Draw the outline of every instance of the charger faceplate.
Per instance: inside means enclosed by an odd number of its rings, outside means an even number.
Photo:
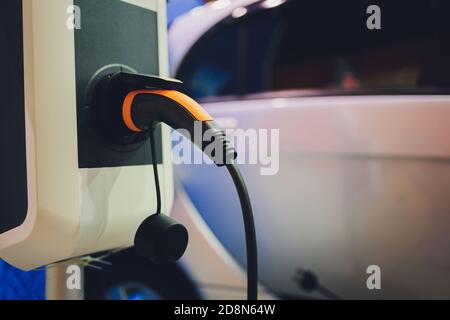
[[[26,208],[23,200],[16,203],[17,210],[23,212],[24,220],[0,230],[0,258],[21,269],[27,270],[74,257],[115,248],[131,246],[139,225],[156,210],[156,197],[149,144],[144,143],[130,150],[116,150],[102,141],[92,125],[90,106],[87,99],[89,82],[99,70],[106,66],[126,66],[137,72],[168,76],[166,24],[166,4],[164,0],[130,1],[110,0],[23,0],[21,17],[23,24],[23,33],[19,42],[23,44],[23,70],[24,112],[22,116],[24,124],[25,149],[21,157],[18,152],[13,160],[26,163]],[[170,148],[170,130],[164,126],[158,136],[158,165],[162,194],[163,212],[170,213],[173,197],[173,181]],[[74,5],[80,9],[81,19],[80,30],[67,27]],[[6,174],[13,176],[19,174],[16,169]],[[0,4],[0,8],[7,10],[6,2]]]

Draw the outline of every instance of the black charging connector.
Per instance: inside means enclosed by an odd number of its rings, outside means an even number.
[[[161,194],[156,157],[154,133],[155,124],[164,123],[175,129],[183,129],[190,133],[190,139],[220,167],[225,166],[231,175],[239,197],[242,210],[245,230],[247,258],[247,294],[249,300],[256,300],[258,291],[258,270],[256,234],[252,208],[247,188],[235,161],[237,153],[227,139],[225,134],[215,123],[212,118],[200,105],[190,98],[177,90],[181,84],[178,80],[168,79],[157,77],[124,73],[116,73],[107,76],[99,82],[95,90],[93,99],[97,113],[97,120],[102,131],[115,143],[123,144],[134,143],[150,138],[153,161],[153,167],[157,197],[157,208],[156,213],[145,220],[138,229],[135,238],[135,247],[142,254],[154,262],[162,262],[175,261],[182,256],[187,246],[188,238],[187,230],[182,225],[165,215],[161,214]],[[207,133],[212,138],[208,141],[193,139],[195,135],[196,123],[201,123],[201,135]]]

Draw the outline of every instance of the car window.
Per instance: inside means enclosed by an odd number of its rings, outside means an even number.
[[[202,39],[189,54],[189,56],[179,68],[178,78],[185,82],[188,93],[194,97],[217,96],[235,94],[239,91],[239,63],[243,60],[239,58],[239,29],[235,25],[225,24],[221,24],[206,35]]]
[[[410,1],[376,1],[381,11],[381,30],[371,30],[367,28],[366,21],[369,16],[366,11],[372,1],[310,1],[294,0],[270,9],[264,7],[264,0],[247,8],[247,14],[237,18],[229,17],[218,24],[202,37],[187,55],[181,65],[177,76],[186,83],[189,92],[198,98],[225,95],[234,95],[292,89],[337,89],[346,92],[369,89],[392,93],[403,89],[450,88],[450,1],[439,0],[414,2]]]

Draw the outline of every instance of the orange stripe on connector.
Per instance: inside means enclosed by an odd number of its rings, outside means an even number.
[[[132,131],[141,133],[142,129],[138,128],[134,122],[132,116],[132,107],[134,99],[137,95],[142,94],[152,94],[162,96],[172,100],[176,102],[185,109],[193,116],[196,121],[212,121],[214,120],[204,108],[194,100],[188,96],[178,91],[174,90],[137,90],[129,93],[126,97],[123,104],[122,110],[122,114],[125,125]]]

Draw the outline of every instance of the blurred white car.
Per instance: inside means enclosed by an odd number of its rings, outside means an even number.
[[[449,3],[425,1],[418,4],[402,1],[378,1],[382,14],[382,30],[369,30],[366,25],[368,2],[254,0],[220,1],[198,8],[176,20],[170,31],[170,47],[173,76],[185,81],[188,93],[201,100],[206,109],[225,126],[246,129],[280,129],[279,173],[262,177],[259,165],[241,165],[253,201],[259,247],[260,279],[265,288],[279,298],[324,297],[340,297],[346,299],[450,298],[450,50]],[[184,165],[177,168],[180,185],[174,215],[182,217],[189,211],[193,216],[184,219],[200,226],[185,260],[187,268],[208,292],[219,291],[209,297],[223,297],[227,290],[242,290],[242,274],[230,280],[221,268],[206,268],[221,255],[231,269],[245,265],[245,251],[240,207],[227,173],[207,165]],[[301,281],[304,270],[310,270],[321,283],[317,291],[307,286],[308,278]],[[377,275],[380,270],[381,289],[373,288]],[[200,239],[210,241],[210,252]]]

